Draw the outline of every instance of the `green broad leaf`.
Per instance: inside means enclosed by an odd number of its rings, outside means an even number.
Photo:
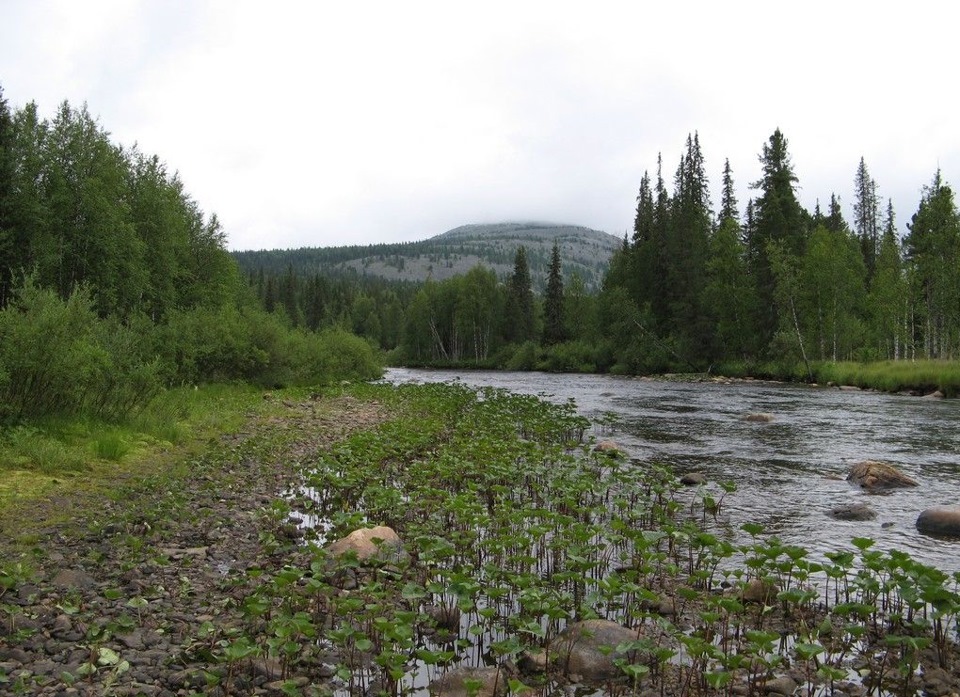
[[[795,644],[794,649],[799,657],[804,660],[811,660],[826,650],[822,645],[817,644],[800,642],[800,643]]]
[[[533,688],[525,684],[518,679],[512,678],[508,680],[509,691],[512,695],[521,695],[533,691]]]
[[[107,647],[100,647],[98,651],[98,663],[101,665],[108,665],[113,666],[118,664],[121,660],[119,655],[113,650]]]
[[[713,689],[719,690],[729,684],[732,679],[732,673],[725,671],[712,671],[704,673],[704,678],[709,686]]]

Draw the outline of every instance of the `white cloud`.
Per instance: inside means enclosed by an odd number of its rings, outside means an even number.
[[[948,181],[960,177],[960,150],[955,133],[953,32],[960,9],[933,0],[888,6],[818,2],[787,6],[762,2],[598,3],[490,2],[469,7],[447,2],[369,3],[118,0],[88,2],[7,0],[0,36],[0,76],[7,97],[16,107],[33,98],[48,115],[62,99],[88,104],[114,138],[164,158],[204,209],[218,212],[234,248],[366,243],[424,238],[463,223],[514,218],[558,219],[622,234],[630,226],[639,179],[663,152],[665,178],[670,182],[687,134],[698,130],[712,181],[718,183],[724,159],[729,156],[745,206],[749,182],[759,177],[758,152],[777,126],[788,137],[805,206],[838,193],[848,207],[852,204],[852,180],[861,155],[905,224],[938,164]]]

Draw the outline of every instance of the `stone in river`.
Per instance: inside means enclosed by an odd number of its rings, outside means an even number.
[[[927,509],[920,513],[916,522],[916,527],[922,533],[956,537],[960,537],[960,506],[955,505],[951,506],[940,506]]]

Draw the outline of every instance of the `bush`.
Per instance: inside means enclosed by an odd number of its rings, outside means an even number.
[[[506,361],[505,366],[507,370],[528,371],[537,369],[538,365],[538,348],[535,342],[529,341],[522,344],[516,348]]]
[[[591,373],[596,372],[596,350],[594,346],[583,340],[565,342],[551,346],[547,349],[541,365],[542,370],[554,372],[570,372]]]
[[[94,311],[91,297],[85,289],[80,288],[63,301],[54,291],[41,289],[28,280],[18,292],[14,301],[0,312],[0,396],[3,420],[15,422],[50,416],[121,419],[148,403],[160,388],[160,364],[154,360],[145,360],[142,353],[142,328],[99,319]]]

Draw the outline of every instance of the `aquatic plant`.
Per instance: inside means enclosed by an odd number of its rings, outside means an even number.
[[[817,559],[749,522],[742,525],[746,540],[729,526],[713,526],[710,513],[733,489],[686,491],[666,467],[603,456],[593,452],[589,427],[570,403],[556,404],[492,389],[472,390],[457,384],[394,388],[357,387],[358,395],[386,403],[396,417],[302,463],[305,489],[316,498],[309,515],[318,517],[323,539],[306,542],[297,554],[302,561],[265,576],[242,604],[248,627],[219,648],[230,677],[247,650],[280,660],[285,676],[313,675],[322,663],[334,663],[336,689],[345,694],[377,693],[395,696],[422,692],[426,684],[459,667],[504,666],[506,685],[547,694],[570,678],[556,651],[558,637],[571,623],[598,618],[612,620],[636,632],[636,640],[607,648],[622,677],[606,685],[615,692],[658,688],[662,694],[731,693],[738,684],[753,695],[789,664],[800,670],[808,695],[846,676],[854,659],[867,666],[866,683],[885,691],[908,694],[918,665],[945,660],[954,648],[950,641],[960,606],[955,580],[898,552],[880,553],[869,538],[854,538],[851,550],[837,550]],[[404,556],[363,561],[352,555],[332,557],[323,544],[362,526],[388,523],[404,539]],[[290,508],[278,506],[274,524],[287,517]]]

